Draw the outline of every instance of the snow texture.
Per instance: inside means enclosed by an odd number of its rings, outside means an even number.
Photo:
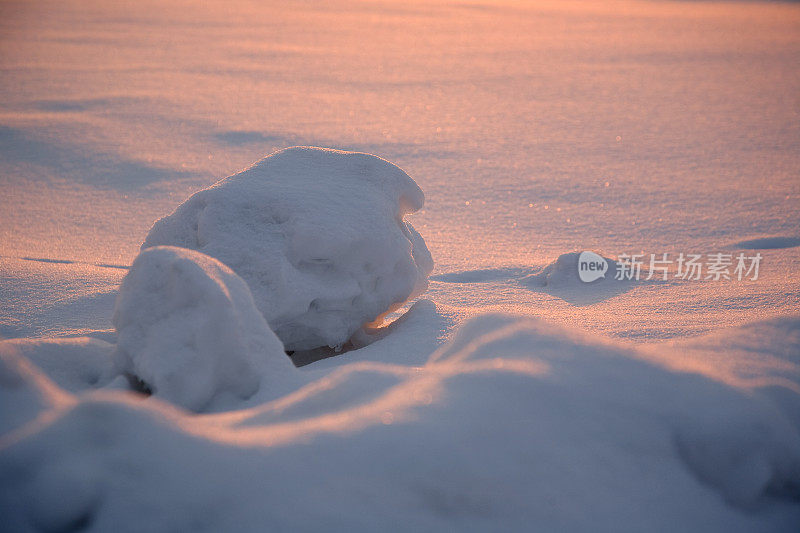
[[[46,377],[9,341],[2,341],[0,345],[0,450],[6,435],[30,422],[38,417],[41,411],[53,408],[66,401],[68,394],[62,391]]]
[[[141,248],[159,245],[173,245],[202,251],[229,266],[249,284],[257,307],[288,350],[302,350],[325,346],[340,348],[361,327],[376,320],[425,290],[433,262],[423,239],[403,217],[422,208],[425,196],[415,182],[401,169],[378,157],[366,154],[308,147],[295,147],[276,152],[241,172],[191,196],[170,215],[156,222]]]
[[[92,2],[4,2],[0,19],[9,53],[0,54],[3,115],[0,131],[0,335],[31,338],[0,342],[0,521],[2,531],[703,531],[797,532],[800,518],[797,459],[800,425],[800,133],[797,112],[800,5],[795,2],[483,2],[274,2]],[[272,378],[267,372],[253,397],[219,393],[199,415],[133,393],[114,367],[113,347],[85,336],[117,342],[110,320],[118,288],[148,229],[182,199],[274,150],[299,144],[320,144],[382,155],[408,171],[427,192],[426,206],[411,218],[436,256],[438,269],[425,297],[389,326],[365,329],[369,344]],[[232,188],[226,184],[195,217],[205,225],[174,232],[198,238],[228,232],[229,256],[281,263],[296,238],[257,218],[298,215],[293,224],[331,217],[308,231],[321,240],[352,226],[357,198],[326,173],[323,179],[288,182],[322,207],[315,212],[279,212],[276,203],[239,212],[251,228],[213,212]],[[762,253],[764,260],[756,282],[579,282],[566,267],[538,277],[559,255],[572,250],[601,250],[612,258],[625,253]],[[611,342],[534,320],[486,315],[453,331],[469,317],[489,311],[518,313],[627,340]],[[274,231],[276,247],[262,241],[265,227]],[[241,196],[260,196],[241,184]],[[356,229],[373,231],[371,218]]]
[[[118,334],[115,362],[119,371],[139,380],[155,395],[185,408],[196,411],[208,409],[212,403],[232,398],[245,399],[254,395],[260,388],[289,381],[294,368],[279,341],[256,308],[246,283],[222,263],[199,252],[172,247],[154,247],[145,250],[138,256],[122,283],[113,318]]]
[[[39,422],[7,437],[0,447],[0,504],[5,526],[14,531],[55,530],[126,531],[225,530],[468,531],[505,530],[584,531],[791,531],[800,518],[797,496],[800,477],[800,430],[779,406],[755,389],[731,386],[709,375],[668,369],[664,362],[679,360],[687,350],[668,349],[650,361],[632,345],[611,342],[537,320],[485,314],[464,324],[451,342],[436,350],[421,367],[367,361],[339,366],[283,398],[233,413],[195,416],[156,401],[142,402],[127,392],[111,391],[44,401]],[[780,328],[797,334],[797,320],[725,333],[728,338],[757,340],[757,349],[741,354],[720,336],[703,345],[703,355],[712,351],[726,358],[778,357],[797,370],[786,354],[795,344],[764,336]],[[18,378],[34,391],[48,380],[31,370]],[[797,382],[774,380],[771,384],[797,396]],[[400,329],[391,335],[419,336],[418,328]]]
[[[14,351],[45,371],[47,377],[60,387],[71,392],[77,392],[90,388],[99,388],[107,385],[118,375],[114,366],[112,356],[115,348],[113,344],[96,338],[81,337],[77,338],[35,338],[13,339],[4,342],[8,349]]]

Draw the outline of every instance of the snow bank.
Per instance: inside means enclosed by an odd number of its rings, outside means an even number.
[[[85,394],[31,431],[0,447],[0,507],[6,526],[16,531],[88,529],[97,531],[210,529],[246,531],[319,529],[357,531],[396,529],[432,531],[540,530],[549,531],[792,531],[800,519],[800,434],[767,397],[699,374],[672,371],[627,345],[609,342],[539,321],[490,314],[469,322],[422,367],[366,362],[345,365],[278,400],[240,411],[198,417],[118,392]],[[766,350],[784,351],[798,334],[793,328],[787,337],[760,339]]]
[[[755,391],[760,395],[769,398],[800,431],[800,316],[786,316],[748,324],[742,327],[722,330],[698,337],[673,341],[642,347],[644,354],[676,370],[702,373],[738,387]]]
[[[288,350],[304,350],[322,346],[341,347],[362,325],[373,321],[424,290],[433,262],[422,238],[403,217],[423,207],[424,194],[412,179],[396,166],[373,155],[307,147],[294,147],[274,153],[249,168],[191,196],[170,215],[156,222],[141,248],[159,245],[173,245],[202,251],[229,266],[249,284],[257,307]]]
[[[263,386],[290,379],[294,368],[279,341],[256,308],[247,285],[233,272],[219,261],[195,251],[171,247],[153,247],[140,253],[122,283],[113,318],[119,337],[114,359],[119,370],[137,378],[156,395],[188,409],[197,411],[209,408],[212,402],[233,398],[249,398]]]

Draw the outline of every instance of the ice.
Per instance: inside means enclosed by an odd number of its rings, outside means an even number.
[[[368,361],[340,365],[282,398],[244,410],[197,417],[154,400],[144,403],[127,392],[111,391],[71,398],[72,408],[51,409],[41,422],[11,435],[0,454],[0,502],[6,526],[16,530],[179,530],[203,528],[243,531],[329,529],[367,532],[401,527],[416,530],[524,530],[595,531],[677,529],[691,531],[789,531],[800,519],[796,497],[800,475],[800,431],[761,389],[727,384],[714,374],[671,370],[667,364],[694,355],[686,347],[663,348],[658,355],[537,320],[488,314],[465,323],[451,340],[418,367]],[[795,346],[767,335],[788,327],[796,336],[798,320],[766,323],[725,332],[705,342],[703,351],[745,363],[755,353],[762,361]],[[394,330],[396,350],[424,330],[424,323]],[[798,380],[766,379],[797,397]],[[736,346],[745,337],[760,348],[741,354]]]
[[[142,382],[142,387],[159,397],[185,408],[196,411],[211,409],[215,404],[250,398],[260,389],[277,388],[281,390],[294,384],[293,366],[280,341],[270,329],[255,306],[249,289],[243,280],[219,261],[193,250],[158,245],[145,250],[138,256],[122,283],[112,319],[119,335],[114,357],[118,372],[125,373]]]
[[[157,245],[173,245],[200,250],[229,266],[248,283],[257,306],[288,351],[305,350],[323,346],[340,348],[364,325],[373,322],[424,290],[433,262],[421,236],[402,217],[423,207],[423,192],[405,172],[385,160],[367,154],[308,147],[295,147],[276,152],[253,166],[189,197],[174,213],[156,222],[142,245],[143,249]]]

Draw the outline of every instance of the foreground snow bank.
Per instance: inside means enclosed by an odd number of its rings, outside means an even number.
[[[142,402],[121,391],[84,394],[67,402],[45,399],[39,422],[0,440],[0,512],[10,530],[174,531],[203,528],[222,531],[321,530],[371,531],[393,529],[424,531],[542,530],[547,531],[793,531],[799,521],[800,434],[781,407],[755,389],[735,387],[706,375],[670,370],[660,361],[690,356],[684,349],[646,356],[637,349],[534,321],[490,314],[469,322],[421,367],[364,361],[339,367],[283,398],[241,411],[196,417],[153,401]],[[781,387],[789,394],[798,395],[797,360],[780,356],[796,343],[800,319],[778,329],[761,327],[748,336],[761,352],[763,364],[778,356],[785,364],[779,375],[761,371],[760,387]],[[729,356],[737,353],[718,339],[702,347]],[[418,332],[399,328],[393,333],[411,338]],[[21,373],[16,380],[37,379],[32,373]]]
[[[202,251],[229,266],[249,284],[257,306],[288,350],[304,350],[322,346],[341,347],[362,325],[372,322],[425,289],[433,263],[423,239],[403,217],[423,207],[424,193],[406,173],[387,161],[367,154],[298,146],[277,152],[247,169],[191,196],[172,214],[156,222],[142,246],[173,245]]]
[[[294,368],[279,341],[255,306],[247,284],[227,267],[215,259],[191,250],[172,247],[154,247],[141,252],[122,282],[113,317],[118,336],[115,358],[118,370],[139,380],[157,396],[183,407],[197,411],[229,396],[248,399],[262,386],[290,379]]]

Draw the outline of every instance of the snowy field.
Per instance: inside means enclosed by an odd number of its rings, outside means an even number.
[[[89,2],[0,1],[0,338],[0,461],[0,528],[12,531],[328,531],[423,530],[648,531],[797,531],[800,524],[800,5],[791,2],[575,1]],[[608,275],[590,284],[578,280],[578,253],[587,250],[607,258]],[[641,279],[616,281],[619,260],[641,255]],[[702,275],[689,277],[678,257],[701,256]],[[712,274],[715,253],[731,259],[721,280]],[[320,150],[280,150],[294,146],[315,146],[379,156]],[[760,269],[736,272],[738,257]]]

